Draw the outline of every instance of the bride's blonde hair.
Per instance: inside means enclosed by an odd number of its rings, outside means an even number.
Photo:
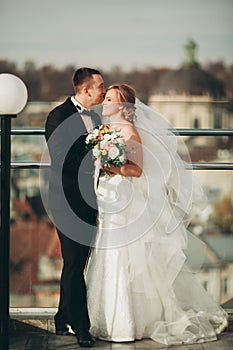
[[[124,119],[132,123],[136,120],[135,109],[136,94],[135,91],[133,87],[127,84],[114,84],[110,86],[109,86],[107,90],[107,91],[112,89],[116,90],[118,95],[119,101],[123,103],[122,116],[123,114]]]

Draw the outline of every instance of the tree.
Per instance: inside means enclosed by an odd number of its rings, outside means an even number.
[[[1,60],[0,58],[0,73],[8,73],[17,75],[18,74],[18,70],[16,64],[13,62],[12,62],[5,60]]]
[[[76,68],[70,65],[60,69],[57,68],[52,64],[47,65],[37,68],[33,61],[26,61],[22,69],[19,69],[15,63],[5,60],[0,60],[0,73],[11,73],[19,76],[24,81],[28,88],[29,96],[29,101],[54,101],[64,97],[73,93],[72,83],[71,78]],[[137,97],[145,103],[147,103],[149,97],[153,92],[163,74],[169,70],[169,68],[163,67],[157,67],[149,66],[143,69],[133,69],[126,72],[119,66],[115,66],[108,72],[101,69],[101,72],[104,78],[106,86],[115,83],[127,83],[133,85],[137,92]],[[205,69],[211,73],[223,83],[229,99],[233,99],[233,66],[226,66],[223,61],[208,63]],[[193,59],[195,49],[195,45],[191,43],[190,50],[190,55],[189,60]]]
[[[29,93],[28,99],[31,100],[38,100],[40,97],[40,92],[41,86],[40,75],[39,71],[36,67],[35,63],[33,61],[29,60],[24,63],[24,67],[21,74],[23,77],[23,79],[28,89],[28,95]]]

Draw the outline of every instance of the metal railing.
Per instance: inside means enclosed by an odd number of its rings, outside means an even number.
[[[201,136],[211,136],[215,137],[220,136],[224,136],[233,137],[233,129],[189,129],[179,128],[177,129],[171,129],[171,131],[178,135],[183,136],[188,136],[192,137]],[[193,162],[191,163],[187,163],[188,168],[191,168],[195,170],[233,170],[233,162]],[[46,168],[50,166],[50,162],[42,162],[30,161],[26,162],[18,161],[11,161],[11,169],[40,169],[41,167]],[[25,309],[23,309],[24,314],[18,307],[17,309],[11,308],[11,315],[17,318],[24,317],[24,319],[30,317],[34,319],[35,317],[40,318],[42,314],[44,315],[45,308],[35,307],[37,308],[30,308],[28,312],[29,316],[25,316]],[[11,135],[18,136],[22,136],[26,135],[31,136],[33,135],[38,136],[44,136],[45,131],[42,129],[21,128],[19,129],[11,129]],[[233,309],[227,309],[228,313],[232,315]],[[52,317],[47,314],[46,314],[47,318]],[[53,315],[55,312],[53,309]]]
[[[175,129],[170,129],[174,134],[182,136],[226,136],[233,137],[233,129],[194,129],[179,128]],[[233,162],[193,162],[191,163],[187,163],[188,168],[192,168],[194,170],[233,170]],[[45,168],[50,166],[50,162],[35,162],[37,161],[24,162],[16,161],[18,162],[11,161],[11,169],[34,169]],[[11,135],[15,135],[19,136],[28,135],[43,136],[45,132],[44,128],[36,129],[19,128],[19,129],[11,129]]]

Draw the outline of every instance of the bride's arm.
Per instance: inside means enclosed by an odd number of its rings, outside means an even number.
[[[113,174],[118,174],[127,177],[140,177],[142,173],[142,169],[136,164],[130,162],[130,163],[122,165],[123,166],[118,167],[110,166],[109,172]]]
[[[136,131],[129,137],[129,138],[126,142],[126,147],[128,163],[124,164],[119,167],[110,166],[110,169],[105,169],[105,170],[109,175],[118,174],[128,177],[140,177],[142,173],[143,160],[142,151],[142,146],[140,137]]]

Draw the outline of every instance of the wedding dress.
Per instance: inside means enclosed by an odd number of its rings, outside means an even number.
[[[137,339],[150,338],[157,342],[168,345],[180,344],[184,343],[189,344],[216,340],[217,335],[227,326],[227,314],[209,295],[195,278],[195,273],[200,267],[203,256],[203,244],[187,230],[187,227],[194,204],[203,201],[202,190],[194,182],[191,170],[184,167],[188,165],[182,161],[177,152],[178,138],[168,130],[168,125],[158,113],[137,101],[136,106],[137,121],[135,125],[141,137],[143,146],[143,175],[138,178],[127,178],[119,175],[99,177],[97,195],[99,207],[99,229],[86,272],[87,294],[92,335],[103,340],[118,342],[132,341]]]

